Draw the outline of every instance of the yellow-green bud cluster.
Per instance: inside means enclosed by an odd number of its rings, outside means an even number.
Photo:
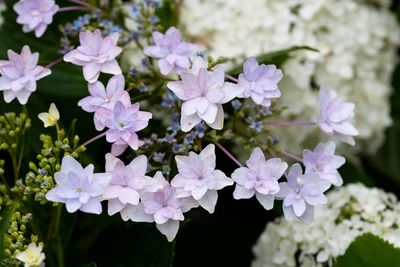
[[[4,183],[0,183],[0,211],[2,210],[11,203],[11,201],[8,188],[6,184]],[[4,167],[5,161],[1,159],[0,160],[0,178],[2,178],[1,182],[3,182],[5,181],[4,172]]]
[[[6,113],[0,117],[0,150],[7,150],[11,153],[17,151],[18,146],[25,132],[31,125],[31,120],[27,117],[25,113],[22,113],[18,115],[12,112],[10,113]]]
[[[4,239],[4,250],[5,262],[16,262],[15,256],[19,253],[27,249],[28,245],[32,242],[38,242],[37,236],[31,235],[29,239],[28,234],[28,224],[32,217],[30,213],[26,214],[22,214],[20,211],[16,211],[13,215],[11,219],[10,227],[7,232]]]
[[[78,154],[82,152],[86,149],[78,145],[79,141],[79,137],[76,135],[71,140],[66,136],[65,132],[62,128],[58,133],[57,140],[54,141],[51,136],[42,134],[40,138],[43,144],[41,152],[37,157],[38,163],[29,162],[29,168],[30,170],[26,176],[24,184],[17,182],[16,187],[20,187],[18,189],[14,188],[16,190],[23,192],[25,198],[30,195],[34,195],[34,199],[42,204],[48,203],[45,197],[46,193],[55,186],[54,174],[60,170],[61,161],[64,156],[69,155],[76,158],[80,155]]]

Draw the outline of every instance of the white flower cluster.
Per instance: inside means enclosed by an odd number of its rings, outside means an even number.
[[[250,1],[234,0],[216,0],[212,1],[193,0],[185,1],[181,11],[181,22],[187,33],[198,40],[202,40],[210,49],[211,55],[233,57],[254,56],[298,45],[306,45],[316,48],[321,52],[298,52],[284,67],[285,77],[280,84],[282,91],[282,102],[290,108],[283,114],[288,118],[302,120],[315,120],[317,112],[315,108],[317,101],[318,89],[321,85],[335,90],[347,100],[355,103],[357,108],[355,119],[355,126],[360,132],[357,149],[372,152],[376,150],[383,141],[385,129],[391,125],[389,98],[391,90],[391,77],[396,60],[396,48],[400,42],[400,28],[394,16],[388,9],[391,1],[363,0],[280,0],[254,0]],[[281,147],[298,153],[305,146],[311,146],[306,142],[322,140],[322,135],[315,129],[308,127],[299,128],[295,127],[289,129],[285,127],[276,131],[277,136],[285,134]]]
[[[316,208],[314,221],[310,226],[299,222],[288,223],[282,218],[278,218],[274,223],[269,223],[253,249],[255,259],[251,267],[296,266],[296,259],[300,261],[300,266],[332,266],[334,258],[344,254],[347,248],[356,237],[365,233],[369,232],[381,237],[396,246],[400,248],[400,205],[395,195],[376,188],[368,188],[361,184],[350,184],[338,190],[332,191],[327,195],[328,205],[321,208]]]

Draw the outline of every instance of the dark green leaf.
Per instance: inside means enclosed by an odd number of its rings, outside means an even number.
[[[292,57],[295,52],[301,51],[303,50],[307,51],[320,52],[316,49],[308,46],[294,46],[287,49],[277,51],[261,55],[257,57],[258,62],[261,64],[274,64],[278,66],[282,66],[290,57]],[[243,63],[239,65],[233,69],[229,72],[231,75],[235,75],[235,76],[242,72],[242,66],[244,62]]]
[[[17,207],[17,203],[16,202],[12,202],[9,206],[4,209],[0,214],[0,261],[3,259],[4,245],[4,238],[10,226],[10,221]]]
[[[368,233],[361,236],[357,237],[349,247],[344,255],[339,257],[336,262],[334,266],[337,267],[391,267],[399,266],[400,262],[400,249],[396,248],[392,245],[378,237]]]

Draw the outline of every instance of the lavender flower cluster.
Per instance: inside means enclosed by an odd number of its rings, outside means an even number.
[[[226,73],[220,64],[213,64],[197,54],[197,45],[183,40],[179,30],[171,26],[165,33],[152,32],[153,44],[144,48],[143,52],[158,66],[157,79],[164,79],[171,103],[163,103],[164,108],[176,104],[180,110],[180,120],[174,130],[174,135],[182,134],[186,143],[193,143],[193,139],[199,139],[198,149],[185,155],[179,153],[164,151],[157,154],[161,161],[166,152],[175,158],[177,173],[170,179],[170,172],[163,174],[159,169],[152,177],[148,175],[148,156],[138,155],[127,165],[117,157],[121,155],[129,148],[138,152],[147,144],[138,137],[138,132],[146,128],[154,114],[140,110],[140,103],[132,103],[131,90],[125,90],[125,80],[117,59],[123,50],[118,44],[120,33],[114,32],[104,36],[100,30],[82,31],[79,35],[80,45],[63,56],[64,61],[83,67],[83,78],[88,82],[89,95],[77,103],[86,112],[94,113],[94,123],[96,130],[103,131],[96,139],[103,137],[112,144],[111,153],[105,154],[106,164],[104,173],[95,173],[92,163],[84,168],[74,157],[66,156],[62,159],[61,169],[54,175],[56,184],[46,195],[47,200],[65,204],[67,211],[72,213],[78,210],[99,215],[102,211],[101,201],[108,201],[108,212],[109,216],[119,213],[124,221],[131,220],[137,222],[155,222],[157,229],[171,241],[175,238],[179,228],[179,222],[184,220],[184,213],[199,206],[211,213],[215,210],[219,190],[235,184],[233,198],[238,199],[248,199],[254,196],[266,210],[272,209],[276,200],[282,200],[284,214],[287,220],[298,219],[306,223],[311,223],[315,206],[325,204],[327,200],[324,194],[332,185],[339,186],[343,183],[338,170],[345,162],[345,158],[335,155],[335,144],[331,142],[320,144],[313,150],[304,150],[303,157],[298,157],[287,152],[268,149],[271,158],[266,159],[262,147],[254,147],[245,166],[214,138],[204,134],[204,127],[211,131],[224,129],[225,116],[224,105],[228,104],[238,111],[245,100],[268,110],[264,113],[269,114],[274,101],[282,95],[278,85],[284,74],[274,65],[259,64],[256,58],[249,58],[243,65],[243,72],[236,78]],[[9,50],[8,60],[0,61],[0,89],[4,94],[5,101],[10,102],[16,97],[21,104],[26,104],[30,94],[36,90],[36,81],[50,74],[50,68],[38,66],[38,53],[32,54],[26,45],[20,55]],[[319,99],[319,116],[315,122],[286,122],[265,120],[268,125],[319,126],[322,131],[335,138],[351,144],[358,133],[351,123],[354,112],[354,104],[345,102],[332,90],[321,88]],[[53,0],[20,0],[14,7],[19,16],[17,22],[24,25],[24,31],[35,31],[37,38],[43,34],[52,17],[59,9]],[[216,168],[216,146],[239,166],[229,177],[222,171]],[[48,113],[40,115],[46,126],[54,126],[60,117],[54,106]],[[289,167],[276,153],[299,162]],[[113,75],[105,85],[98,80],[102,73]],[[87,8],[86,2],[74,1],[82,3],[81,8]],[[201,150],[202,143],[207,145]]]

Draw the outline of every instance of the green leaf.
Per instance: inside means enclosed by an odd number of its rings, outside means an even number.
[[[334,267],[390,267],[399,266],[400,260],[400,249],[396,248],[392,245],[380,238],[372,234],[368,233],[363,235],[356,238],[349,247],[343,256],[338,257]]]
[[[10,226],[11,221],[11,217],[12,217],[17,207],[17,203],[14,201],[1,212],[0,217],[1,217],[0,222],[0,262],[4,257],[3,252],[4,254],[4,238]]]
[[[257,59],[260,64],[274,64],[278,66],[282,66],[288,59],[292,57],[295,52],[301,51],[303,50],[307,51],[320,52],[316,49],[308,46],[294,46],[287,49],[281,50],[276,51],[258,56]],[[243,63],[239,65],[233,69],[229,72],[232,75],[237,75],[242,72],[242,66],[244,62]]]

